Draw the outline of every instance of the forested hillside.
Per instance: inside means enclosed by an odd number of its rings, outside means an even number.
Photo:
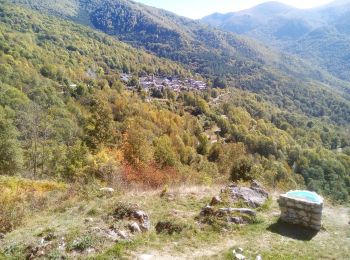
[[[349,81],[350,79],[350,73],[348,68],[350,44],[349,31],[350,2],[339,0],[321,7],[305,10],[299,9],[275,2],[270,2],[259,5],[250,9],[234,13],[222,14],[214,14],[203,18],[202,21],[206,23],[224,30],[248,36],[280,49],[299,56],[310,61],[326,70],[338,78]]]
[[[339,80],[301,60],[272,50],[249,40],[205,26],[198,22],[178,16],[166,11],[146,6],[127,0],[84,0],[79,1],[67,0],[59,4],[52,4],[50,0],[41,1],[33,0],[27,1],[11,0],[11,2],[22,3],[34,9],[43,11],[91,26],[112,35],[116,35],[121,40],[150,51],[159,56],[178,61],[198,73],[214,82],[222,81],[223,85],[228,85],[255,92],[281,108],[291,111],[298,111],[310,116],[324,117],[340,124],[348,123],[350,118],[349,93],[349,83]]]
[[[238,254],[230,246],[243,246],[247,257],[263,256],[265,260],[308,256],[317,259],[331,253],[332,257],[343,259],[348,253],[348,210],[346,206],[350,200],[350,108],[348,83],[335,79],[307,62],[266,48],[255,42],[203,26],[199,23],[164,11],[123,0],[46,0],[8,1],[0,0],[0,259],[142,259],[156,257],[171,259],[199,258],[208,259],[230,259]],[[278,230],[289,226],[280,226],[277,215],[278,207],[274,195],[292,189],[309,189],[324,197],[322,228],[318,235],[308,230],[300,237],[289,237]],[[344,250],[333,250],[335,244]],[[241,197],[246,192],[254,194]]]
[[[97,180],[109,183],[135,183],[155,187],[174,182],[211,182],[216,180],[257,178],[274,187],[289,187],[306,182],[307,187],[324,193],[337,200],[347,200],[349,195],[349,133],[347,128],[325,123],[316,116],[308,118],[301,113],[282,110],[253,94],[240,90],[231,89],[227,90],[211,89],[201,92],[185,92],[177,93],[164,89],[162,103],[141,90],[127,91],[125,84],[120,81],[120,72],[130,72],[136,77],[145,74],[161,74],[180,77],[186,77],[192,73],[179,65],[136,50],[108,36],[77,25],[3,3],[0,10],[1,22],[1,66],[1,129],[1,175],[20,175],[33,178],[62,180],[67,182]],[[343,148],[342,152],[337,152],[337,148]]]

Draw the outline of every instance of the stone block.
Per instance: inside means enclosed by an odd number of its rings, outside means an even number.
[[[321,221],[322,217],[322,215],[320,214],[313,214],[311,217],[311,219],[317,221]]]
[[[304,205],[300,203],[297,203],[295,204],[297,209],[304,209]]]
[[[309,225],[310,228],[318,231],[321,229],[321,225]]]
[[[301,210],[302,211],[298,211],[298,215],[302,217],[306,217],[307,215],[307,213],[305,211]]]
[[[323,209],[324,208],[317,207],[319,208],[313,208],[311,212],[314,213],[316,213],[321,214]]]

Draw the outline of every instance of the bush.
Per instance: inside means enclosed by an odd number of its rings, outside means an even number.
[[[243,158],[241,159],[240,159],[234,163],[231,169],[230,179],[233,181],[244,180],[244,181],[248,181],[253,179],[253,176],[251,176],[251,170],[253,166],[253,163],[251,159],[249,158]]]
[[[128,184],[137,184],[141,185],[145,187],[156,188],[162,187],[167,184],[172,184],[177,182],[180,180],[180,176],[178,172],[174,168],[170,167],[166,167],[162,168],[158,167],[155,163],[151,163],[141,167],[134,167],[128,164],[123,165],[122,176],[123,180]]]
[[[49,197],[49,191],[62,190],[66,187],[61,184],[53,182],[44,182],[34,181],[12,177],[0,177],[0,188],[1,192],[0,201],[0,232],[8,232],[22,224],[24,217],[32,213],[33,211],[42,209],[46,204],[46,202]]]

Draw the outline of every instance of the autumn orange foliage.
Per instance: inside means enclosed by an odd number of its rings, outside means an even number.
[[[157,188],[162,187],[167,184],[173,184],[181,180],[180,174],[172,167],[159,168],[156,163],[152,163],[144,165],[138,167],[134,167],[129,164],[125,163],[122,168],[122,177],[124,182],[128,184],[137,184],[146,187],[153,188]]]

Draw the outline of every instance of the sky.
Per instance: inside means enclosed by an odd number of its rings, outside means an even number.
[[[148,5],[168,10],[180,15],[195,19],[201,18],[207,15],[211,14],[215,12],[224,13],[242,10],[252,7],[256,5],[265,2],[269,2],[266,0],[135,0],[136,2],[140,2]],[[300,8],[310,8],[322,5],[333,1],[331,0],[280,0],[278,1],[292,6]]]

